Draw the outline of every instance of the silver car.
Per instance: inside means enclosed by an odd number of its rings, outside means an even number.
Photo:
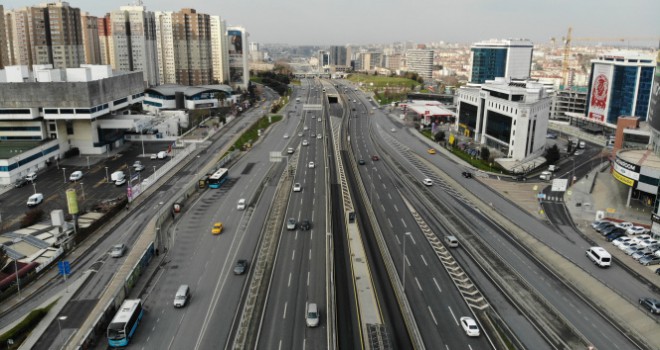
[[[126,245],[122,243],[123,244],[117,244],[113,246],[111,248],[109,253],[110,257],[117,258],[119,258],[123,256],[126,250]]]

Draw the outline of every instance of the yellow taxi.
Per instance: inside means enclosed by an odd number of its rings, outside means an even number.
[[[430,154],[436,154],[436,150],[432,148],[430,150],[429,148],[427,152]]]
[[[213,226],[212,231],[211,229],[212,234],[216,235],[221,233],[223,228],[223,224],[220,222],[216,222]]]

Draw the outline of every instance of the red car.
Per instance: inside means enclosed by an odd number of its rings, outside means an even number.
[[[376,155],[372,155],[372,157],[371,157],[373,161],[378,161],[379,159],[380,158]]]

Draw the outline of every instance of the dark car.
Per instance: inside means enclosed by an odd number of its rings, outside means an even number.
[[[24,178],[20,178],[18,179],[17,179],[14,185],[14,187],[19,188],[24,186],[28,184],[28,180]]]
[[[249,265],[249,262],[245,259],[239,259],[236,263],[235,268],[234,266],[233,273],[236,275],[240,275],[244,274],[247,270]]]
[[[657,268],[655,271],[656,274],[660,275],[660,268]]]
[[[601,232],[606,229],[613,227],[615,227],[616,226],[612,223],[608,223],[603,223],[595,227],[595,229],[597,232]]]
[[[378,161],[379,159],[380,158],[376,155],[372,155],[371,159],[374,161]]]
[[[359,159],[358,163],[360,164],[358,165],[365,165],[365,161],[363,159]]]
[[[304,220],[300,222],[300,229],[303,230],[310,230],[311,228],[311,224],[308,220]]]
[[[527,179],[527,177],[523,175],[519,175],[515,177],[515,180],[518,181],[526,181]]]
[[[465,171],[463,173],[462,171],[462,176],[465,178],[472,178],[472,173]]]
[[[606,236],[606,240],[609,242],[611,242],[615,239],[620,237],[625,236],[625,232],[624,232],[621,230],[614,230],[616,231],[612,232]]]
[[[606,236],[612,233],[617,232],[620,230],[624,230],[622,229],[617,227],[613,225],[614,226],[608,226],[600,231],[600,233],[604,236]]]
[[[655,299],[651,298],[640,298],[639,300],[639,304],[643,307],[647,309],[652,313],[656,314],[660,314],[660,300]]]

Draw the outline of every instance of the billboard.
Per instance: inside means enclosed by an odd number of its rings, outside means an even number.
[[[659,55],[658,60],[658,64],[656,67],[654,80],[651,92],[648,119],[647,121],[651,127],[660,132],[660,52]]]
[[[593,65],[593,72],[591,84],[590,98],[588,102],[588,118],[594,120],[601,122],[605,122],[605,115],[607,111],[609,99],[610,88],[612,77],[613,65],[599,64],[598,63]]]
[[[243,35],[242,31],[236,30],[228,30],[227,33],[229,43],[228,54],[231,55],[243,55]]]

